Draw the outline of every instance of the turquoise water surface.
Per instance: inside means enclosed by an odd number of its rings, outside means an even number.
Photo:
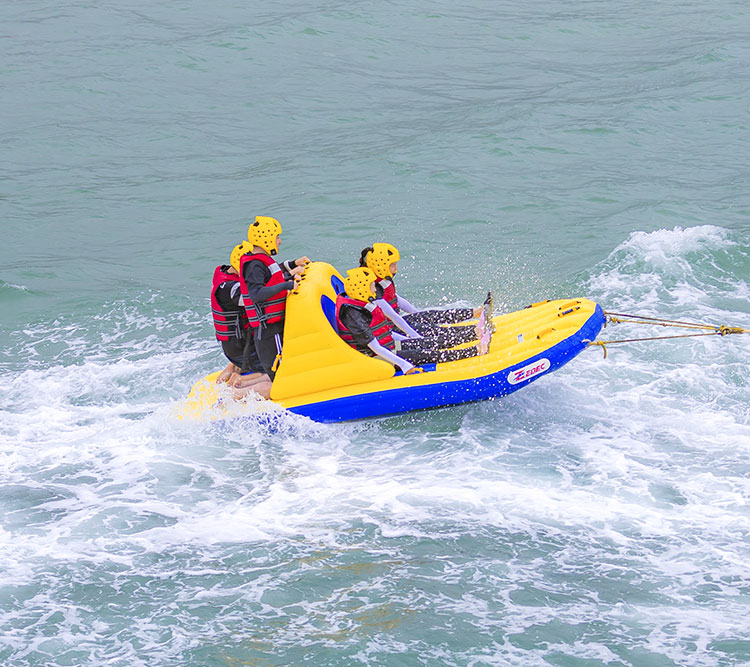
[[[750,370],[750,335],[669,340],[589,350],[558,372],[502,400],[343,425],[321,425],[285,414],[272,426],[251,418],[219,424],[186,424],[170,416],[194,381],[225,364],[212,332],[208,296],[211,274],[243,237],[252,215],[274,215],[284,227],[283,258],[306,254],[347,270],[372,241],[390,241],[401,250],[399,289],[418,305],[478,304],[490,288],[503,312],[546,298],[587,296],[611,311],[750,328],[750,78],[750,11],[744,3],[486,2],[345,3],[140,1],[56,3],[12,0],[0,6],[2,110],[0,176],[0,665],[299,665],[750,665]],[[605,338],[649,335],[631,324],[607,328]]]

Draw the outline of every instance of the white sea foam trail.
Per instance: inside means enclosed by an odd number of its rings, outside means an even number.
[[[16,284],[10,283],[0,280],[0,289],[16,290],[23,292],[27,292],[29,291],[27,287],[23,285]]]
[[[594,348],[558,372],[503,400],[354,424],[320,425],[292,414],[200,425],[174,421],[170,411],[192,382],[221,361],[217,349],[201,337],[203,314],[186,315],[193,334],[153,311],[144,317],[121,303],[110,312],[116,339],[110,355],[85,351],[97,321],[60,322],[30,335],[40,349],[56,350],[56,364],[10,367],[1,377],[0,482],[2,570],[0,630],[7,639],[0,656],[6,664],[204,664],[227,653],[257,660],[274,653],[299,662],[302,645],[324,651],[330,645],[364,664],[401,647],[438,664],[448,648],[455,663],[470,664],[479,645],[496,664],[541,664],[558,653],[592,661],[646,664],[668,661],[710,665],[748,650],[742,624],[750,591],[747,457],[750,453],[748,341],[738,337],[656,341],[612,348],[606,361]],[[748,249],[723,229],[706,227],[633,234],[590,274],[580,289],[611,310],[742,325],[748,321],[748,282],[731,268],[748,260]],[[429,614],[429,630],[412,625],[424,613]],[[459,636],[472,636],[464,652]]]

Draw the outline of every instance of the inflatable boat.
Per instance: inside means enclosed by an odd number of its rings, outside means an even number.
[[[601,306],[584,298],[549,300],[533,304],[522,310],[493,317],[494,331],[488,353],[456,361],[425,365],[423,373],[404,375],[387,362],[362,354],[345,343],[337,333],[334,313],[336,297],[343,289],[342,277],[329,263],[316,262],[309,264],[304,278],[287,299],[283,354],[272,388],[270,401],[233,401],[227,388],[216,384],[217,372],[196,383],[177,415],[183,419],[218,419],[242,415],[244,411],[274,410],[280,407],[318,422],[337,422],[375,417],[496,398],[517,391],[566,364],[595,339],[606,321]]]

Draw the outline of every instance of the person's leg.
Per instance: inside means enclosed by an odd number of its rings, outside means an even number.
[[[252,334],[252,346],[248,353],[249,364],[253,372],[237,376],[232,385],[234,387],[233,398],[237,400],[252,394],[256,394],[266,399],[270,398],[272,379],[275,374],[271,369],[281,346],[280,337],[283,332],[283,322],[270,325],[262,329],[255,329]]]
[[[400,341],[401,349],[430,349],[447,348],[477,340],[477,334],[476,327],[470,325],[468,326],[455,326],[443,327],[439,326],[431,328],[422,339],[406,339]]]
[[[222,348],[225,355],[230,362],[219,377],[218,382],[226,381],[231,386],[238,386],[237,383],[242,382],[241,386],[247,386],[265,373],[258,359],[251,338],[248,359],[248,365],[251,371],[241,376],[241,370],[245,351],[246,339],[233,337],[226,341],[222,341]],[[252,336],[251,332],[247,331],[246,336]]]
[[[236,374],[233,381],[227,383],[238,389],[252,386],[263,381],[270,381],[270,378],[264,373],[255,372],[243,375]]]
[[[474,309],[468,308],[460,308],[456,309],[442,310],[439,309],[420,311],[403,315],[405,320],[414,328],[421,333],[420,327],[426,327],[444,324],[451,324],[472,319],[475,317]]]
[[[268,375],[262,374],[252,383],[248,385],[244,385],[240,386],[236,385],[233,394],[233,399],[240,399],[250,394],[256,394],[265,399],[269,399],[272,386],[272,382]]]
[[[226,382],[230,384],[234,382],[236,374],[239,373],[242,361],[242,356],[245,342],[244,338],[231,337],[225,341],[221,341],[222,351],[230,363],[223,369],[216,381],[218,383]]]
[[[221,372],[217,378],[215,383],[219,384],[227,382],[236,374],[236,368],[235,364],[230,361],[227,365]]]
[[[271,324],[261,329],[258,329],[255,334],[255,348],[259,361],[260,365],[265,373],[273,380],[276,370],[274,367],[278,355],[280,355],[282,350],[283,336],[283,320],[282,322]]]
[[[240,339],[241,343],[241,347],[235,352],[235,356],[230,357],[238,367],[238,373],[258,373],[263,374],[265,371],[257,355],[255,339],[257,329],[248,328],[244,333],[244,338]]]
[[[398,352],[399,356],[416,365],[422,365],[430,363],[441,363],[463,359],[478,355],[478,349],[475,345],[467,348],[446,350],[438,349],[406,350],[402,350]]]

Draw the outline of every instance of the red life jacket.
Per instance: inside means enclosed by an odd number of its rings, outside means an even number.
[[[335,307],[336,320],[340,337],[352,347],[368,354],[373,354],[369,348],[361,349],[356,343],[352,334],[340,318],[340,311],[343,306],[353,307],[361,311],[369,314],[371,318],[370,329],[377,341],[384,347],[393,351],[395,347],[391,334],[391,324],[381,309],[373,303],[350,298],[344,294],[337,295]]]
[[[219,341],[226,341],[233,337],[242,338],[243,332],[249,325],[245,310],[241,305],[236,309],[224,310],[219,303],[216,294],[218,289],[227,283],[237,282],[240,276],[227,272],[225,266],[217,266],[213,276],[211,295],[211,305],[216,336]]]
[[[263,253],[243,255],[240,260],[239,277],[241,292],[248,316],[250,327],[255,328],[264,325],[282,321],[284,317],[288,290],[283,290],[269,299],[258,304],[253,304],[248,295],[248,288],[243,275],[245,265],[252,261],[260,261],[270,270],[271,276],[265,286],[271,286],[286,282],[283,275],[283,270],[271,256]]]
[[[398,301],[394,283],[391,279],[384,278],[379,280],[377,284],[383,289],[383,297],[393,308],[397,313],[399,312]]]

